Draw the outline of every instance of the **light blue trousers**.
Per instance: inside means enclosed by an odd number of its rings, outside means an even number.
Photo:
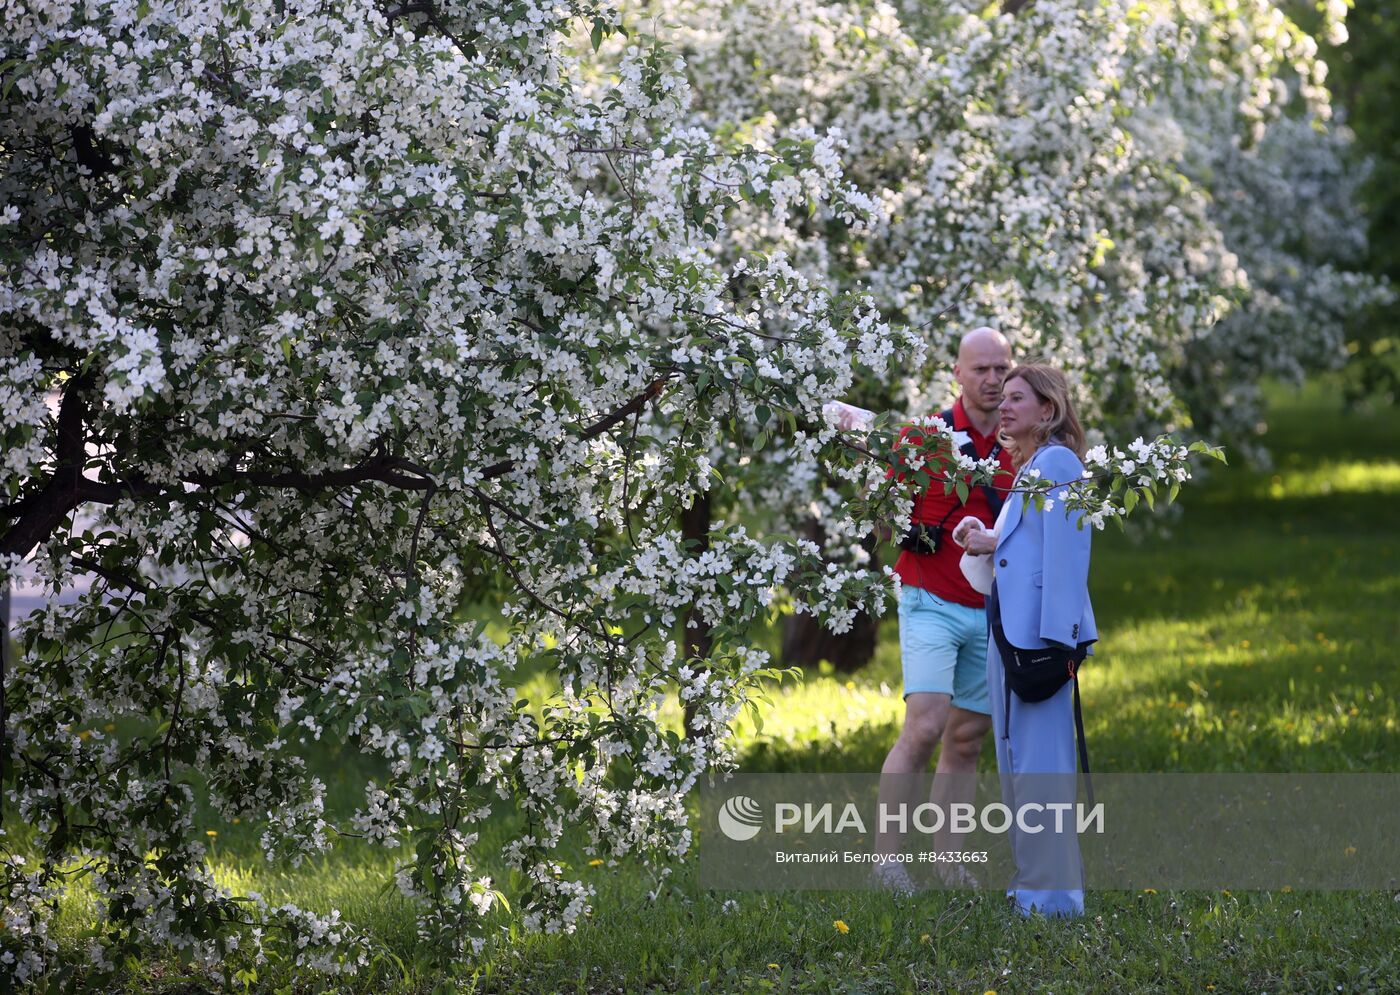
[[[1076,801],[1077,762],[1073,715],[1073,684],[1068,683],[1045,702],[1027,703],[1011,692],[1008,731],[1004,668],[995,643],[989,634],[987,656],[988,689],[1003,803],[1015,814],[1020,806],[1031,806],[1026,821],[1044,825],[1039,833],[1024,832],[1014,819],[1009,832],[1016,871],[1007,892],[1023,916],[1038,911],[1044,915],[1071,917],[1084,914],[1083,870],[1073,812],[1066,813],[1063,831],[1056,832],[1053,811],[1043,806]]]

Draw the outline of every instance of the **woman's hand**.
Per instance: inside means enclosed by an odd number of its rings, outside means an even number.
[[[969,531],[966,537],[965,549],[968,553],[975,556],[988,555],[995,551],[997,540],[996,535],[986,530]]]
[[[953,529],[951,535],[954,542],[961,547],[966,547],[966,536],[971,532],[980,530],[984,528],[982,522],[974,516],[965,516]]]

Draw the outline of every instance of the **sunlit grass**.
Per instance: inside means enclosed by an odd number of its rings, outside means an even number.
[[[1376,495],[1400,493],[1400,461],[1353,461],[1337,462],[1327,461],[1303,471],[1291,470],[1269,476],[1266,483],[1258,488],[1259,496],[1277,500],[1289,498],[1325,496],[1336,494],[1363,494]]]

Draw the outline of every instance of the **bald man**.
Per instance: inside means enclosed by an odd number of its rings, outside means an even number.
[[[916,498],[912,520],[925,534],[938,533],[934,551],[907,537],[894,569],[903,583],[898,613],[906,711],[902,731],[883,764],[880,799],[886,811],[919,802],[906,797],[941,743],[931,800],[938,805],[974,800],[976,764],[991,722],[986,680],[987,627],[983,596],[971,588],[959,567],[962,549],[951,540],[952,529],[968,515],[979,519],[990,530],[1012,480],[1011,458],[996,441],[1002,384],[1011,366],[1011,349],[1004,335],[988,327],[978,327],[962,337],[953,373],[961,391],[951,408],[939,413],[955,432],[954,444],[964,453],[980,460],[995,456],[1003,467],[995,488],[972,487],[965,502],[938,483]],[[877,865],[876,883],[897,891],[911,891],[914,884],[900,863]],[[978,882],[961,863],[939,862],[934,865],[948,885],[974,887]],[[882,831],[877,833],[876,852],[890,856],[900,851],[902,834]],[[961,838],[942,832],[932,840],[934,849],[958,850]],[[902,431],[901,441],[919,434],[916,426]]]

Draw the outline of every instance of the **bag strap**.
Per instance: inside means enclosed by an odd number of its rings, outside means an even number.
[[[1080,661],[1071,660],[1068,665],[1070,669],[1070,681],[1073,685],[1073,707],[1078,758],[1084,779],[1086,796],[1091,809],[1094,804],[1094,799],[1087,747],[1087,739],[1084,727],[1079,683],[1077,671]],[[1003,739],[1009,739],[1012,689],[1010,684],[1007,662],[1003,659],[1004,703]],[[1014,655],[1019,651],[1005,639],[999,620],[993,621],[989,618],[994,638],[998,644],[998,653],[1003,652],[1003,646]]]
[[[1004,499],[991,484],[978,485],[988,500],[994,522],[999,513]],[[975,444],[969,436],[968,442],[959,448],[959,452],[975,461],[981,459],[977,453]],[[954,427],[954,408],[951,407],[939,413],[939,417],[951,431]],[[995,442],[987,458],[996,459],[1002,451],[1001,443]],[[965,505],[965,501],[954,506],[954,510]],[[950,516],[945,515],[944,522]]]
[[[1090,808],[1094,807],[1094,799],[1087,748],[1087,742],[1082,715],[1080,688],[1077,672],[1077,667],[1072,661],[1071,665],[1072,673],[1074,714],[1077,744],[1077,750],[1084,779],[1086,795]]]

